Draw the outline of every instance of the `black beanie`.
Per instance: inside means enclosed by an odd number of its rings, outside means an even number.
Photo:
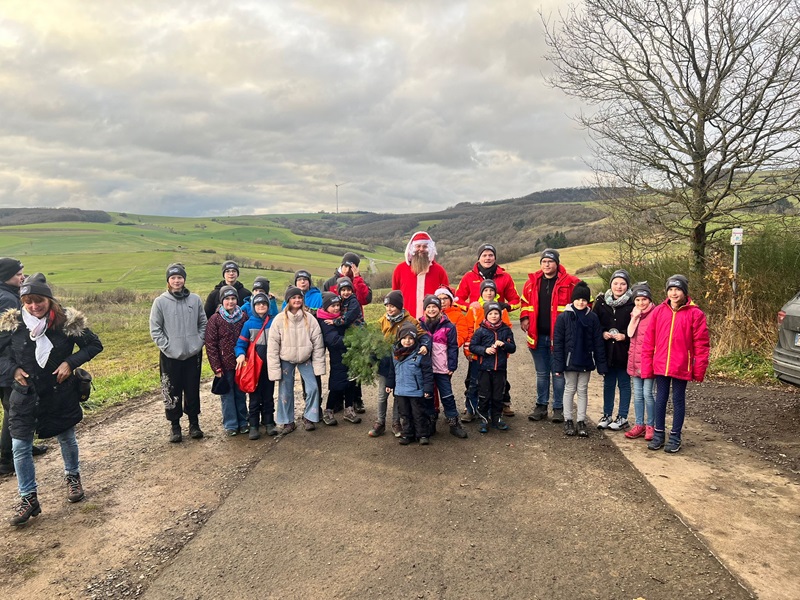
[[[427,309],[430,304],[435,304],[441,311],[441,300],[437,296],[433,295],[426,295],[423,300],[423,311]]]
[[[550,259],[556,262],[557,265],[560,265],[560,255],[558,251],[554,249],[548,248],[543,250],[540,257],[540,265],[543,259]]]
[[[676,287],[682,290],[688,298],[689,293],[688,288],[688,280],[685,276],[680,274],[676,274],[668,278],[665,286],[665,290],[668,291],[672,287]]]
[[[399,340],[410,335],[415,339],[420,335],[414,323],[410,322],[405,322],[400,325],[397,334],[397,339]]]
[[[240,273],[238,264],[236,262],[232,261],[226,261],[222,266],[222,273],[224,277],[225,270],[226,271],[232,269],[232,270],[236,270],[238,276],[239,272]]]
[[[497,294],[497,286],[495,281],[491,279],[486,279],[481,282],[479,293],[482,296],[483,291],[487,288],[492,288]]]
[[[591,301],[591,294],[589,286],[583,281],[579,281],[575,286],[572,292],[571,297],[571,301],[573,302],[578,299],[582,299],[587,301],[587,302]]]
[[[332,292],[322,292],[322,309],[327,311],[333,303],[341,303],[341,299],[340,296]]]
[[[266,278],[262,276],[257,276],[254,280],[252,287],[253,294],[258,290],[264,292],[265,294],[269,294],[270,288],[270,281]]]
[[[610,276],[609,283],[613,282],[614,279],[618,278],[622,278],[626,283],[629,288],[630,286],[630,276],[628,272],[624,269],[618,269]]]
[[[2,257],[0,260],[0,283],[4,283],[16,275],[19,271],[23,270],[23,265],[19,260],[14,258]]]
[[[359,266],[360,262],[360,257],[356,254],[352,252],[346,252],[343,256],[341,265],[344,265],[349,263],[357,267]]]
[[[631,288],[632,295],[634,299],[638,297],[646,297],[652,300],[652,296],[650,288],[647,282],[641,282],[634,284]]]
[[[182,263],[173,263],[168,266],[166,272],[166,276],[167,282],[171,276],[176,275],[181,275],[185,280],[187,276],[186,272],[185,267]]]
[[[389,292],[386,296],[384,300],[384,305],[389,304],[393,305],[399,310],[403,310],[404,299],[402,293],[398,290],[394,290]]]
[[[289,286],[286,291],[284,297],[286,304],[293,296],[298,295],[305,297],[301,289],[295,286]]]
[[[232,296],[236,298],[238,304],[238,292],[235,287],[227,285],[220,287],[219,294],[219,300],[220,304],[226,297]]]
[[[485,250],[488,250],[492,252],[495,258],[496,261],[497,257],[497,252],[495,246],[491,244],[487,243],[480,246],[477,253],[479,259],[481,255]]]
[[[491,301],[485,303],[483,307],[485,316],[488,316],[489,312],[493,311],[497,311],[502,315],[502,308],[499,302]]]
[[[31,295],[36,295],[48,298],[54,300],[51,288],[47,283],[45,275],[41,273],[35,273],[25,279],[20,287],[20,297]]]
[[[341,290],[343,287],[347,287],[354,291],[354,286],[352,280],[348,277],[339,277],[336,282],[337,290]]]
[[[269,304],[269,298],[267,294],[261,291],[254,293],[251,299],[251,306],[255,307],[254,306],[259,303],[264,303]]]
[[[295,273],[294,277],[294,281],[295,285],[299,278],[305,278],[309,280],[310,283],[312,280],[311,274],[308,271],[304,270],[299,270]]]

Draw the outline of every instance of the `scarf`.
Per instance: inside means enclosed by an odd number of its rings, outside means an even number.
[[[398,314],[394,316],[390,316],[386,313],[386,319],[391,323],[396,324],[402,321],[405,316],[405,310],[401,310]]]
[[[235,307],[234,312],[230,314],[220,305],[218,309],[218,312],[227,323],[233,324],[238,323],[244,316],[242,310],[237,306]]]
[[[40,319],[30,314],[23,305],[22,313],[24,324],[28,328],[30,339],[36,343],[35,354],[36,360],[40,367],[44,368],[47,363],[53,347],[52,341],[46,336],[46,332],[48,324],[48,316]]]
[[[632,338],[635,334],[637,330],[638,325],[641,319],[648,314],[654,309],[655,305],[651,300],[651,302],[646,309],[642,310],[637,307],[633,309],[631,316],[631,320],[628,327],[627,332],[628,338]]]
[[[502,319],[495,324],[490,323],[488,320],[484,319],[482,326],[483,326],[492,331],[497,331],[503,324],[503,323]]]
[[[494,279],[497,271],[498,266],[497,262],[488,268],[484,268],[480,263],[477,263],[477,267],[480,274],[484,279]]]
[[[629,288],[623,295],[616,299],[614,299],[612,291],[610,289],[605,292],[604,297],[605,303],[609,306],[613,308],[617,308],[624,305],[629,301],[632,296],[632,290]]]
[[[400,361],[406,358],[416,351],[418,347],[418,343],[416,343],[412,346],[407,348],[402,346],[401,342],[399,340],[395,345],[394,354],[394,358],[399,361]]]
[[[319,308],[316,315],[318,319],[327,320],[325,319],[335,320],[341,317],[341,314],[334,314],[327,311],[321,308]]]

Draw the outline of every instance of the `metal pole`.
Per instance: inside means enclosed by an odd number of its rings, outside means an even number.
[[[741,248],[737,245],[734,246],[733,269],[732,292],[733,290],[732,301],[732,307],[735,312],[736,306],[737,284],[737,279],[739,267],[739,248]]]

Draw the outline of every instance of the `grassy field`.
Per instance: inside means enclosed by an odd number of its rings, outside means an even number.
[[[604,264],[610,263],[614,260],[616,245],[611,242],[605,242],[559,249],[561,263],[571,274],[583,268],[597,263]],[[537,271],[539,267],[539,254],[528,256],[504,266],[512,275],[520,291],[529,273]],[[605,284],[595,273],[591,272],[579,275],[596,291]]]

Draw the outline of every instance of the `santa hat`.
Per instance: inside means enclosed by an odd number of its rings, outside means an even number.
[[[414,246],[418,244],[425,244],[428,248],[428,256],[431,263],[436,259],[436,248],[435,243],[427,232],[423,231],[419,231],[413,234],[407,245],[405,253],[407,263],[410,264],[414,251]]]

